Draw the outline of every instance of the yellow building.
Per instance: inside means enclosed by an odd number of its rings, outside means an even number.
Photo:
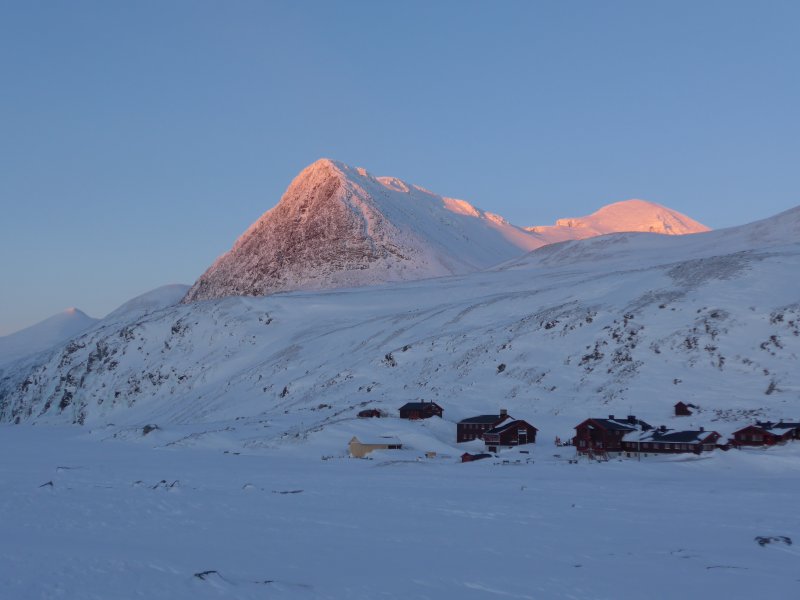
[[[364,441],[360,441],[355,435],[349,442],[349,451],[351,455],[356,458],[363,458],[374,450],[397,449],[403,448],[400,440],[394,437],[386,436],[381,437]]]

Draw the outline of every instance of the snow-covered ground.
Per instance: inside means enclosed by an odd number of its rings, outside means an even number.
[[[709,457],[569,463],[566,454],[543,438],[526,456],[512,451],[499,459],[459,465],[454,446],[441,445],[436,459],[421,459],[447,424],[437,419],[414,424],[381,418],[383,428],[400,427],[411,447],[374,454],[372,461],[343,458],[347,442],[335,428],[321,431],[304,443],[275,444],[264,432],[282,423],[239,420],[203,426],[173,426],[143,436],[141,430],[3,425],[0,433],[0,596],[11,599],[252,598],[590,599],[791,597],[799,581],[800,543],[800,442],[774,449],[718,452]],[[762,545],[757,538],[774,538]]]

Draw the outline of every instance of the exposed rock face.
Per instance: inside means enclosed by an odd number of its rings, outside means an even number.
[[[468,273],[498,265],[547,244],[616,232],[637,231],[678,234],[706,231],[706,227],[681,214],[651,202],[633,200],[610,205],[586,218],[559,220],[555,227],[518,228],[497,215],[483,211],[462,200],[443,197],[393,177],[374,177],[364,170],[323,158],[303,170],[291,184],[279,203],[255,222],[234,245],[201,276],[184,297],[183,303],[232,296],[260,296],[282,291],[352,287]]]
[[[266,213],[240,237],[231,250],[216,261],[195,283],[184,298],[185,302],[229,296],[258,296],[286,290],[344,287],[417,279],[469,272],[494,265],[542,245],[537,237],[504,222],[499,222],[465,202],[441,197],[394,178],[375,178],[362,169],[353,169],[341,163],[323,159],[307,167],[292,183],[277,206]]]

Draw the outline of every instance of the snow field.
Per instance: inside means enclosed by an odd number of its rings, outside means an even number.
[[[373,460],[334,458],[322,461],[313,442],[289,447],[252,449],[243,446],[259,432],[245,427],[215,436],[195,436],[194,447],[167,444],[192,432],[167,430],[124,441],[113,440],[113,427],[89,433],[70,427],[0,427],[0,523],[0,588],[6,598],[430,598],[574,598],[615,599],[640,598],[644,592],[659,598],[714,596],[732,598],[777,594],[796,587],[799,550],[780,541],[759,545],[756,536],[800,538],[796,501],[800,486],[800,443],[764,451],[732,451],[703,458],[570,464],[553,458],[550,444],[532,446],[535,464],[499,465],[491,459],[465,465],[446,459],[418,460],[419,450],[375,453]],[[321,432],[331,445],[340,436]]]

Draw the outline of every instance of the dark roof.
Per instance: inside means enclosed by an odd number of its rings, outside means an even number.
[[[408,402],[399,409],[401,410],[405,409],[416,410],[422,410],[426,407],[435,406],[441,408],[439,405],[433,402]]]
[[[498,434],[516,425],[524,424],[532,428],[537,431],[539,430],[523,420],[515,420],[515,419],[508,422],[500,424],[500,425],[484,433],[484,435],[489,434]]]
[[[639,426],[643,429],[650,429],[649,425],[643,421],[637,419],[632,422],[622,419],[602,419],[594,418],[590,420],[596,422],[606,429],[612,430],[633,431]]]
[[[782,421],[777,423],[766,421],[768,422],[757,422],[755,426],[760,427],[766,429],[795,429],[800,428],[800,423],[792,422],[786,422]]]
[[[657,430],[650,434],[650,440],[656,442],[664,442],[691,443],[698,442],[713,434],[720,435],[713,431],[688,430],[682,431],[660,432]]]
[[[505,415],[493,414],[495,415],[482,415],[464,419],[463,419],[457,423],[462,424],[470,424],[474,423],[485,424],[491,424],[495,423],[501,419],[505,418]]]

